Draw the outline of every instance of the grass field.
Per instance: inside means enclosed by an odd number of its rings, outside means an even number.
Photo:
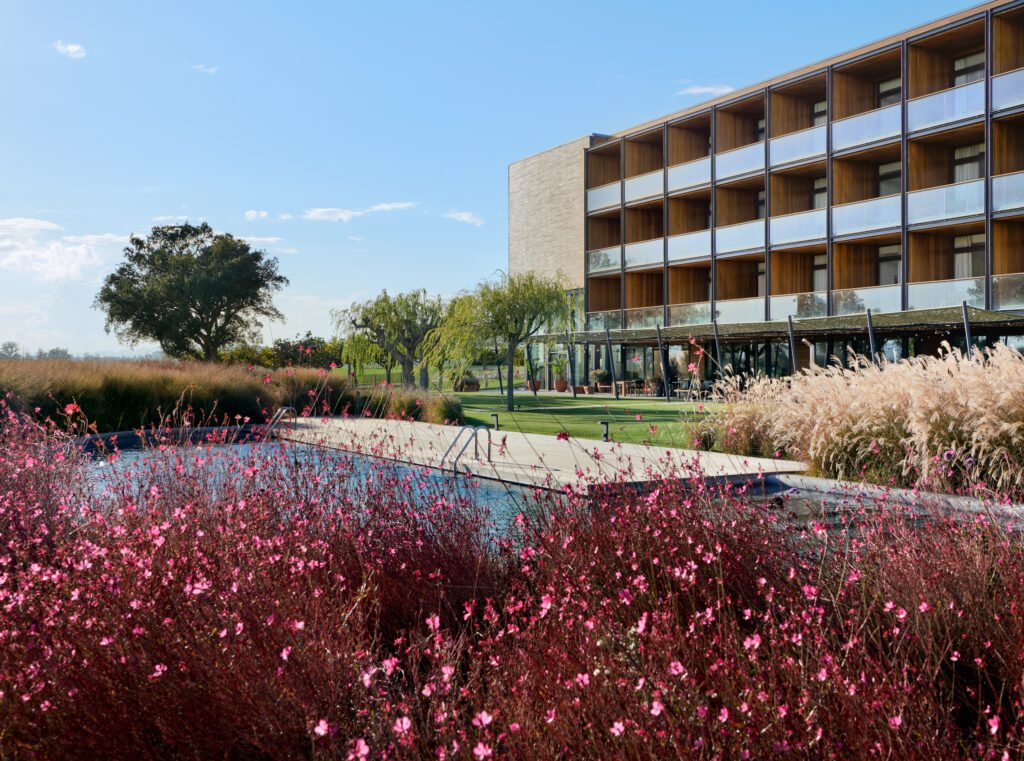
[[[609,436],[614,441],[662,446],[693,448],[692,427],[709,413],[722,409],[720,404],[657,401],[648,399],[615,399],[587,396],[577,398],[542,395],[535,397],[525,391],[515,396],[515,402],[519,409],[513,413],[505,411],[505,397],[492,393],[459,393],[467,423],[492,425],[491,413],[498,413],[500,427],[505,430],[552,435],[565,431],[573,438],[600,440],[602,433],[601,421],[609,421]]]

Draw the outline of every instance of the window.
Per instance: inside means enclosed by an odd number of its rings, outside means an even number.
[[[899,244],[878,246],[877,269],[877,285],[895,285],[901,283],[901,248]]]
[[[765,219],[766,201],[766,194],[764,190],[758,191],[757,200],[756,219]]]
[[[901,162],[897,161],[884,164],[878,165],[878,179],[877,184],[879,197],[901,193]]]
[[[955,279],[978,277],[985,275],[985,237],[983,233],[972,235],[956,236],[954,240],[953,255]]]
[[[953,86],[957,86],[980,80],[984,78],[985,65],[985,54],[983,50],[961,57],[955,59],[953,69],[954,75],[953,82]]]
[[[953,182],[956,183],[979,179],[984,176],[984,142],[975,145],[963,146],[955,149],[953,159]]]
[[[757,262],[757,297],[764,297],[766,294],[766,266],[764,261]]]
[[[827,290],[827,254],[814,255],[813,263],[812,286],[812,291],[823,291]]]
[[[901,78],[898,77],[879,82],[877,86],[878,90],[877,105],[879,108],[891,105],[900,102],[902,95]]]
[[[755,142],[759,141],[763,141],[765,138],[765,118],[761,118],[757,120],[755,130],[755,136],[754,138]]]
[[[827,205],[827,180],[824,176],[813,180],[812,195],[812,209],[824,209]]]
[[[814,103],[812,109],[812,126],[819,126],[825,124],[827,120],[827,102],[823,100]]]

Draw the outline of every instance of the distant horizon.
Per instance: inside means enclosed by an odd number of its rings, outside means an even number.
[[[167,222],[204,220],[277,258],[291,285],[274,300],[288,321],[264,325],[264,343],[303,334],[332,335],[329,311],[379,294],[421,288],[448,297],[507,267],[507,166],[512,162],[590,133],[613,132],[756,83],[773,76],[970,7],[956,1],[891,3],[869,0],[852,8],[801,1],[778,7],[752,3],[732,7],[726,17],[718,8],[661,3],[643,15],[615,14],[620,4],[480,6],[467,3],[341,7],[323,2],[293,10],[267,2],[210,6],[192,1],[177,5],[174,14],[117,0],[103,14],[82,4],[45,1],[6,8],[0,31],[0,95],[10,116],[0,125],[0,162],[5,180],[0,190],[0,342],[15,341],[27,351],[63,347],[72,353],[132,358],[154,351],[151,343],[128,349],[103,330],[104,316],[90,306],[103,278],[118,265],[127,238]],[[719,28],[729,33],[689,35],[686,30]]]

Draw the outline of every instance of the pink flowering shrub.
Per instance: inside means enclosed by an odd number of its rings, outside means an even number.
[[[87,478],[80,456],[59,449],[41,432],[0,407],[0,754],[5,758],[600,758],[1020,758],[1024,649],[1024,554],[1017,531],[984,517],[918,519],[890,505],[857,502],[839,516],[802,522],[751,501],[744,490],[663,480],[646,496],[608,484],[593,501],[580,492],[526,501],[504,536],[497,533],[469,483],[454,480],[433,487],[419,471],[278,447],[168,449],[134,465],[129,452]]]

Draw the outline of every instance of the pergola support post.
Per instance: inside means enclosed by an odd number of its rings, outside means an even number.
[[[577,398],[576,385],[575,368],[574,353],[570,338],[568,331],[565,331],[565,337],[570,377],[570,382],[572,389],[573,399]]]
[[[789,315],[787,319],[788,321],[788,335],[790,351],[791,365],[791,373],[796,375],[799,371],[799,365],[798,360],[797,361],[792,315]]]
[[[972,359],[973,349],[967,302],[965,299],[962,303],[962,314],[963,324],[966,341],[966,355],[968,360]]]
[[[664,349],[660,327],[656,325],[656,329],[658,344],[659,355],[661,363],[663,376],[663,384],[666,401],[671,401],[671,393],[668,370],[668,365]]]
[[[532,347],[529,341],[526,345],[526,365],[528,381],[536,398],[537,394],[537,383],[533,371],[531,355],[532,353]]]
[[[613,391],[617,401],[619,398],[619,393],[615,369],[615,364],[613,360],[612,349],[610,338],[610,330],[605,327],[605,335],[607,352],[609,369],[611,374]]]
[[[871,310],[869,307],[866,312],[867,327],[871,360],[873,364],[878,364],[876,349],[875,337],[872,318]]]

